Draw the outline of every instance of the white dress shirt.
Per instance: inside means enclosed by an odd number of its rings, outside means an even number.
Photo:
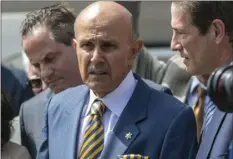
[[[108,108],[103,117],[104,131],[104,145],[105,145],[107,141],[109,136],[108,135],[114,128],[114,127],[118,120],[121,114],[128,102],[132,95],[137,83],[137,81],[134,77],[132,71],[130,71],[125,78],[117,88],[113,91],[102,98],[99,98],[105,105]],[[89,96],[83,110],[80,122],[80,126],[78,132],[79,132],[78,141],[78,155],[82,144],[83,138],[85,132],[85,128],[86,128],[88,124],[88,120],[90,117],[90,111],[92,103],[98,98],[91,89],[89,95]]]

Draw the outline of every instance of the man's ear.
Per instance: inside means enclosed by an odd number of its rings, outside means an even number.
[[[136,59],[135,61],[137,55],[139,54],[141,49],[143,45],[143,44],[142,40],[137,40],[132,43],[131,53],[129,57],[130,68],[134,67],[135,65]]]
[[[217,44],[221,43],[223,39],[226,34],[225,29],[225,25],[222,20],[218,19],[214,19],[216,20],[213,20],[212,25],[212,32],[213,32],[216,44]]]
[[[141,49],[143,45],[143,44],[142,40],[137,40],[133,42],[132,53],[133,58],[134,58],[139,54]]]
[[[75,49],[76,51],[77,45],[77,41],[74,37],[72,40],[72,45]]]

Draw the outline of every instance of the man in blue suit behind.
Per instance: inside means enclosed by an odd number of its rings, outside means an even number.
[[[39,159],[71,159],[76,158],[85,159],[100,158],[105,159],[124,158],[179,159],[185,159],[194,158],[196,150],[196,127],[195,118],[191,108],[183,104],[173,97],[165,93],[163,87],[153,83],[146,82],[136,75],[132,73],[131,69],[134,60],[142,45],[142,41],[134,39],[134,32],[132,25],[132,15],[122,6],[114,2],[95,2],[83,10],[76,19],[75,28],[75,38],[73,41],[79,63],[79,68],[82,79],[85,84],[77,87],[71,88],[57,94],[50,100],[46,111],[45,120],[42,132],[42,140],[37,157]]]

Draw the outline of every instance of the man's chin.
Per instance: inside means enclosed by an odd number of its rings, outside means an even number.
[[[88,86],[91,90],[95,91],[93,90],[99,91],[97,90],[101,90],[106,87],[106,84],[102,83],[90,83],[92,84],[88,84]]]
[[[96,82],[94,83],[88,83],[87,85],[97,96],[101,98],[101,97],[105,96],[108,92],[111,92],[109,85],[108,87],[106,83],[100,82]]]
[[[192,76],[196,76],[202,74],[199,72],[201,71],[192,67],[187,67],[186,65],[186,71],[192,75]]]

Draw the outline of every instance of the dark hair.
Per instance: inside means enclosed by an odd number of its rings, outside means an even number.
[[[233,40],[233,22],[232,18],[233,12],[233,1],[184,1],[178,2],[174,1],[175,3],[179,3],[181,9],[190,15],[191,19],[190,19],[192,24],[198,28],[200,33],[204,36],[208,31],[211,24],[214,19],[218,19],[222,20],[225,25],[227,34],[230,38],[230,41],[232,44]]]
[[[11,134],[11,130],[12,126],[11,125],[11,121],[12,121],[14,117],[14,113],[9,101],[6,95],[2,90],[1,92],[1,144],[2,146],[7,142],[9,141]]]
[[[76,17],[76,16],[72,9],[67,6],[69,5],[61,3],[63,4],[58,4],[47,7],[42,8],[38,10],[31,12],[26,15],[26,19],[22,22],[21,27],[21,37],[25,36],[34,29],[39,26],[45,26],[52,34],[56,42],[64,43],[65,45],[69,46],[72,44],[72,40],[74,37],[74,30],[73,28]]]

